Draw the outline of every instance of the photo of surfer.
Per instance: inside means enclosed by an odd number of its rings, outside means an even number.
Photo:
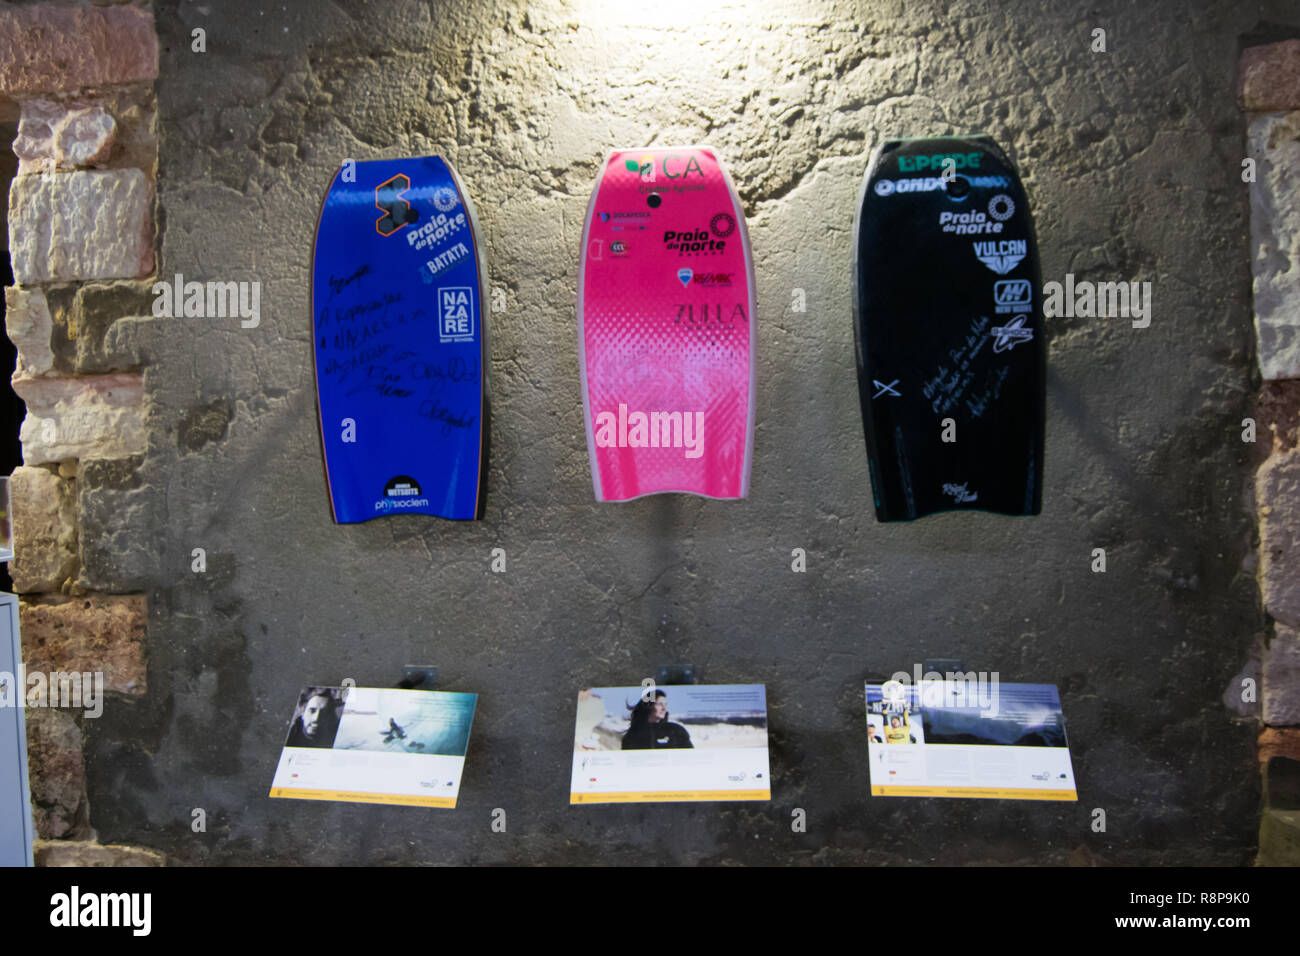
[[[911,733],[911,729],[909,725],[907,712],[888,714],[884,732],[885,744],[904,744],[917,743],[916,739]]]
[[[869,714],[867,719],[868,727],[868,737],[870,743],[880,744],[884,744],[884,731],[883,727],[884,723],[882,716],[877,714]]]
[[[301,691],[285,744],[286,747],[332,748],[335,740],[344,703],[342,688],[328,687],[308,687]]]
[[[334,749],[433,755],[465,756],[477,698],[475,694],[398,689],[354,688],[350,690]]]
[[[680,685],[659,687],[649,692],[642,686],[585,689],[579,693],[574,749],[578,751],[631,751],[665,749],[755,748],[767,746],[767,721],[764,685]]]
[[[630,727],[622,737],[622,750],[693,748],[689,733],[681,724],[669,721],[665,690],[655,690],[653,700],[642,699],[634,706],[630,718]]]

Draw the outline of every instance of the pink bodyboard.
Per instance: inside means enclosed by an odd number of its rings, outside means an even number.
[[[595,495],[598,501],[623,501],[655,493],[678,492],[725,499],[744,498],[748,493],[753,441],[756,355],[754,275],[744,215],[730,178],[715,152],[707,147],[616,150],[606,158],[590,202],[584,229],[579,281],[578,322],[584,413]]]

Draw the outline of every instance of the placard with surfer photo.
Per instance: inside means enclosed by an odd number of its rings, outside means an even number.
[[[455,807],[477,699],[477,694],[395,689],[310,686],[300,692],[272,785],[271,797],[446,807]]]
[[[578,693],[570,803],[657,802],[770,799],[766,697],[764,684],[588,687]]]
[[[1059,692],[1055,685],[1002,683],[998,674],[968,672],[904,683],[898,680],[865,684],[865,695],[871,792],[875,796],[928,797],[961,797],[1076,801],[1077,795]]]

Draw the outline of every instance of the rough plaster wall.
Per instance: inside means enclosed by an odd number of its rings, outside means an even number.
[[[141,322],[128,329],[146,362],[149,449],[119,517],[140,530],[124,560],[150,594],[149,696],[111,710],[88,731],[92,819],[102,841],[159,847],[181,861],[426,862],[873,862],[1064,861],[1076,847],[1110,862],[1245,863],[1254,847],[1258,796],[1250,724],[1220,700],[1263,627],[1252,576],[1248,453],[1237,437],[1254,393],[1242,121],[1232,99],[1238,35],[1282,13],[1283,4],[1100,3],[1089,17],[1067,2],[670,4],[689,32],[614,23],[618,5],[295,2],[159,3],[161,275],[262,282],[261,327],[204,318]],[[852,361],[849,272],[852,207],[868,153],[883,137],[985,131],[1016,152],[1033,202],[1046,279],[1152,280],[1155,305],[1149,329],[1116,319],[1060,319],[1049,324],[1048,449],[1043,516],[1020,520],[968,512],[886,527],[874,519]],[[311,367],[308,297],[311,244],[321,195],[340,160],[444,152],[456,163],[480,209],[493,285],[509,290],[509,312],[492,316],[494,411],[487,519],[475,525],[408,516],[339,528],[331,523],[323,479]],[[581,223],[599,159],[611,147],[701,141],[717,146],[741,188],[758,274],[759,410],[751,499],[739,504],[666,496],[620,506],[593,504],[579,397],[574,302]],[[1015,680],[1060,684],[1082,798],[1078,804],[869,799],[860,679],[944,655]],[[769,690],[774,798],[770,805],[567,806],[574,698],[580,686],[634,682],[677,660],[694,661],[703,682],[765,681]],[[443,688],[481,692],[460,806],[453,812],[266,799],[296,689],[310,681],[392,685],[405,661],[439,664]],[[1088,52],[1092,26],[1108,28],[1108,54]],[[507,550],[508,572],[488,573],[491,548]],[[189,52],[194,26],[208,29],[208,53]],[[1092,548],[1107,548],[1108,573],[1090,573]],[[790,572],[793,547],[808,549],[808,573]],[[207,549],[207,573],[190,573],[193,547]],[[507,809],[508,833],[490,832],[494,807]],[[193,807],[207,810],[207,833],[190,832]],[[794,287],[807,290],[807,314],[789,310]],[[1107,810],[1107,833],[1091,832],[1092,807]],[[808,832],[791,833],[793,807],[807,810]]]

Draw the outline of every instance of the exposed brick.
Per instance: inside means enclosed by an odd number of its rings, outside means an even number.
[[[46,295],[40,290],[30,290],[8,286],[5,290],[6,310],[6,333],[17,349],[18,355],[16,374],[26,377],[42,375],[52,370],[54,358],[51,343],[52,319]]]
[[[28,465],[62,461],[69,458],[121,458],[144,452],[145,432],[143,417],[143,384],[140,375],[118,374],[68,379],[58,378],[14,378],[13,387],[27,404],[27,415],[20,430],[24,461]]]
[[[0,8],[0,93],[64,92],[93,87],[151,81],[158,76],[158,44],[151,10],[133,5],[102,7],[41,5]]]
[[[1282,42],[1246,48],[1241,54],[1238,70],[1238,104],[1247,111],[1266,112],[1300,109],[1300,39],[1290,39]]]
[[[152,191],[144,172],[137,168],[19,176],[10,189],[9,220],[13,272],[19,284],[101,278],[137,278],[153,272],[153,234]]]
[[[51,471],[34,467],[18,467],[10,477],[11,510],[13,518],[14,557],[10,564],[14,590],[19,593],[57,592],[76,570],[77,554],[76,499],[74,486]]]
[[[1300,632],[1278,622],[1273,637],[1263,654],[1262,675],[1263,718],[1265,723],[1272,726],[1300,725]]]
[[[166,857],[162,854],[146,848],[75,841],[49,841],[37,840],[34,847],[34,861],[37,866],[56,867],[158,867],[166,866]]]
[[[81,839],[90,835],[82,732],[70,714],[51,708],[28,708],[25,713],[26,721],[29,771],[34,823],[37,834],[47,839]]]
[[[1259,839],[1259,850],[1256,861],[1258,866],[1300,866],[1300,811],[1270,809],[1263,810]]]
[[[144,595],[109,596],[105,595],[87,595],[82,597],[31,603],[25,601],[19,606],[25,668],[30,672],[103,672],[105,690],[138,696],[145,694],[147,682],[145,652],[147,621],[147,603]]]
[[[81,463],[77,486],[79,569],[77,585],[88,590],[119,593],[139,590],[145,586],[157,555],[139,533],[140,528],[147,526],[153,499],[138,473],[144,459],[141,455],[123,459],[88,459]]]
[[[1264,382],[1256,398],[1257,441],[1266,454],[1271,448],[1285,450],[1296,449],[1300,444],[1300,378]]]
[[[104,165],[108,160],[116,140],[117,126],[113,115],[99,102],[85,102],[63,104],[39,99],[24,101],[17,135],[12,148],[20,161],[18,173],[22,175]]]
[[[1269,760],[1277,755],[1300,761],[1300,729],[1265,727],[1257,739],[1258,754],[1262,771]]]
[[[139,365],[138,357],[122,345],[114,327],[122,318],[151,316],[153,297],[151,280],[119,280],[111,282],[96,282],[50,287],[46,293],[51,327],[51,343],[55,371],[60,374],[96,374],[132,368]]]
[[[1300,378],[1300,245],[1300,115],[1300,111],[1254,116],[1248,126],[1250,156],[1256,160],[1256,180],[1250,184],[1250,226],[1252,245],[1253,302],[1257,341],[1257,355],[1262,377],[1266,380]]]
[[[1256,499],[1259,513],[1260,555],[1259,571],[1260,585],[1265,608],[1276,620],[1290,627],[1300,627],[1300,451],[1276,452],[1268,458],[1256,473]]]

